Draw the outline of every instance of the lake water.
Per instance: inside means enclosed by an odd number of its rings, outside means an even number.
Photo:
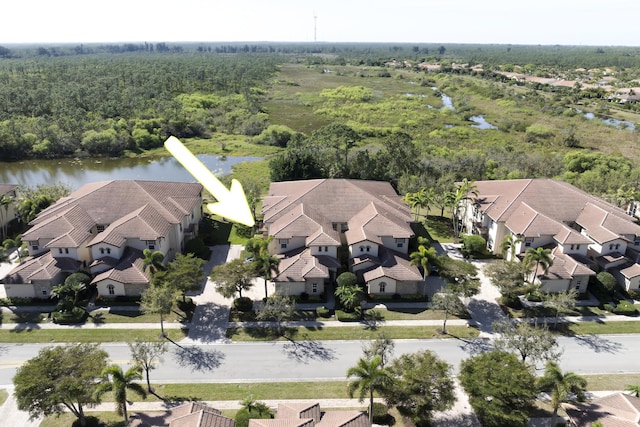
[[[484,130],[489,129],[498,129],[498,127],[487,122],[483,115],[476,115],[478,116],[473,116],[468,119],[476,124],[471,126],[471,127],[480,129]]]
[[[109,159],[68,159],[46,160],[27,160],[19,162],[0,162],[0,183],[25,184],[32,186],[47,183],[64,183],[70,186],[74,190],[87,183],[109,180],[161,180],[183,182],[194,182],[195,180],[183,166],[172,156],[165,157],[141,157]],[[218,177],[229,174],[233,165],[244,162],[262,160],[258,157],[221,157],[217,155],[200,155],[196,156]]]
[[[583,114],[583,117],[589,120],[594,120],[592,119],[598,118],[602,122],[608,125],[613,126],[620,129],[635,130],[635,124],[631,122],[627,121],[619,120],[611,118],[603,118],[597,117],[594,113],[588,112]],[[581,110],[577,109],[578,112],[582,112]]]

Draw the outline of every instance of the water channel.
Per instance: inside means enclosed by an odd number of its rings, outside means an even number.
[[[184,182],[191,182],[195,180],[174,157],[149,157],[89,159],[28,160],[17,162],[0,162],[0,183],[21,184],[32,186],[48,183],[65,183],[74,190],[87,183],[110,180],[158,180]],[[244,162],[261,160],[261,158],[244,156],[234,157],[221,157],[217,155],[198,155],[197,157],[217,176],[222,176],[230,173],[233,165]]]

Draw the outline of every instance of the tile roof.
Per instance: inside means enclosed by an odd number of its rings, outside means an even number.
[[[616,393],[603,397],[594,399],[590,402],[584,403],[563,404],[563,407],[576,427],[587,427],[591,426],[593,422],[598,421],[605,427],[636,427],[640,426],[640,399],[633,396],[622,393]]]
[[[132,415],[129,425],[131,427],[235,427],[235,420],[221,415],[221,411],[210,407],[205,404],[197,402],[192,402],[168,409],[164,412],[138,412]]]
[[[552,254],[553,263],[544,277],[548,279],[571,279],[575,276],[590,276],[597,274],[581,261],[586,261],[574,255],[561,253],[563,252],[557,247],[553,249]],[[540,266],[537,274],[541,275],[544,273],[542,268]]]
[[[23,241],[49,240],[44,247],[77,247],[91,236],[89,230],[95,225],[92,220],[82,208],[76,205],[72,205],[60,210],[53,214],[47,216],[47,218],[37,222],[28,230],[23,235]]]
[[[339,261],[329,256],[312,256],[309,248],[300,248],[293,251],[286,253],[284,258],[280,261],[279,268],[279,273],[273,280],[276,282],[301,282],[307,279],[318,278],[327,279],[330,277],[329,272],[329,268],[335,269],[340,267]]]
[[[620,272],[624,277],[629,279],[640,276],[640,265],[636,263],[634,263],[624,268],[620,269]]]
[[[585,229],[587,235],[599,243],[605,243],[619,238],[623,238],[629,240],[626,236],[635,237],[640,235],[640,227],[635,223],[635,219],[625,214],[623,216],[618,212],[604,209],[591,203],[587,203],[578,217],[575,222]]]
[[[520,202],[524,202],[530,207],[536,211],[560,222],[569,224],[577,219],[587,202],[611,212],[618,216],[629,218],[623,210],[612,205],[565,182],[548,179],[519,179],[517,180],[485,181],[475,181],[476,190],[480,196],[475,200],[482,211],[495,221],[506,221],[514,211],[520,208]]]
[[[409,238],[414,234],[404,218],[399,218],[387,210],[383,206],[372,201],[352,217],[348,222],[349,229],[345,234],[348,244],[355,244],[365,240],[373,242],[382,245],[381,237],[386,236],[392,236],[398,238]]]
[[[7,193],[18,188],[18,185],[12,184],[4,184],[0,183],[0,195],[2,195]]]
[[[383,277],[388,277],[398,281],[419,281],[424,280],[416,265],[411,265],[409,260],[399,253],[384,247],[379,247],[379,258],[380,265],[368,271],[364,272],[363,277],[366,282]]]
[[[108,270],[98,274],[94,278],[91,283],[96,284],[103,280],[109,279],[124,284],[148,284],[150,279],[149,270],[143,272],[143,253],[139,250],[131,247],[127,247],[122,257],[114,268]]]
[[[542,213],[538,212],[532,208],[525,202],[520,202],[520,205],[506,221],[505,224],[513,233],[527,237],[537,237],[545,235],[554,235],[563,229],[563,224],[550,218]]]
[[[3,283],[26,284],[32,283],[37,280],[45,281],[53,279],[62,272],[75,272],[81,264],[77,261],[70,258],[56,258],[49,252],[44,253],[33,257],[29,257],[9,272],[2,280]]]
[[[148,204],[146,204],[110,224],[105,230],[97,235],[87,246],[92,246],[103,242],[117,247],[121,247],[125,245],[128,238],[137,238],[141,240],[156,240],[161,237],[166,237],[171,229],[171,223],[167,221],[153,208]]]
[[[182,211],[199,203],[202,188],[201,184],[154,181],[122,180],[114,180],[87,184],[43,211],[38,216],[31,224],[37,224],[48,220],[52,215],[56,215],[74,205],[80,206],[89,216],[94,224],[103,225],[111,224],[117,220],[147,204],[154,208],[165,220],[171,223],[176,223],[182,219]]]
[[[271,183],[268,195],[264,197],[262,209],[265,225],[273,222],[275,218],[281,216],[301,203],[317,212],[321,212],[333,222],[347,222],[371,202],[378,201],[389,212],[400,218],[404,219],[407,223],[411,221],[410,209],[402,200],[388,182],[359,180],[335,179],[318,179],[314,180],[276,182]]]

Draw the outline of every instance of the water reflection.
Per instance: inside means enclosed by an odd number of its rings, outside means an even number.
[[[174,157],[138,157],[136,158],[101,159],[68,159],[46,160],[30,160],[8,163],[0,161],[0,182],[6,183],[23,184],[33,186],[45,183],[62,182],[75,189],[87,183],[101,181],[119,179],[152,180],[162,180],[182,182],[194,182],[193,178]],[[197,157],[217,176],[229,174],[233,165],[243,162],[260,160],[262,158],[246,156],[221,158],[216,155],[198,155]]]

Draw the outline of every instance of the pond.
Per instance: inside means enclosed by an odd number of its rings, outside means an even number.
[[[491,129],[498,129],[498,127],[487,122],[483,115],[477,115],[469,118],[469,120],[475,123],[477,123],[471,126],[471,127],[480,129],[484,130]]]
[[[162,157],[104,158],[40,160],[28,160],[17,162],[0,162],[0,183],[23,184],[31,186],[47,183],[63,183],[68,185],[74,190],[87,183],[109,180],[157,180],[187,182],[196,181],[183,166],[174,158],[170,156]],[[211,155],[200,155],[196,156],[218,177],[229,174],[233,165],[244,162],[261,160],[261,157],[238,156],[240,157]]]
[[[603,123],[620,129],[635,130],[635,124],[631,122],[627,121],[619,120],[611,118],[604,118],[596,116],[594,113],[588,112],[583,114],[583,117],[589,120],[593,120],[593,119],[597,118]],[[582,111],[578,109],[575,111],[582,112]]]

